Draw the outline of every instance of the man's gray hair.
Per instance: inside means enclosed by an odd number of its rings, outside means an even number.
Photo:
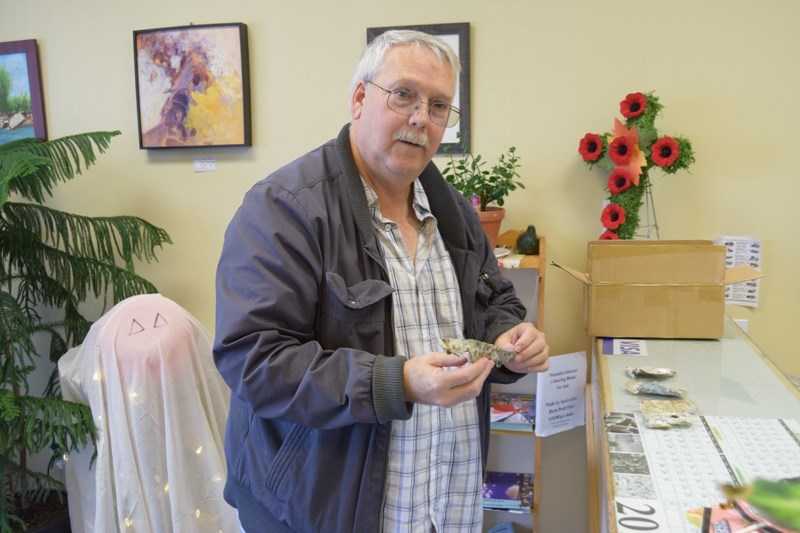
[[[394,47],[405,45],[426,47],[435,53],[438,58],[451,68],[456,84],[460,73],[460,63],[458,57],[449,45],[439,38],[423,32],[412,30],[389,30],[376,37],[365,49],[356,68],[351,83],[349,96],[351,97],[358,83],[363,80],[370,81],[376,77],[383,66],[386,54]]]

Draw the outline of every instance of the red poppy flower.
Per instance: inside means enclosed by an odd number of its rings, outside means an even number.
[[[609,147],[609,155],[612,161],[618,166],[624,166],[629,164],[634,153],[634,144],[629,137],[616,137],[611,143]]]
[[[671,137],[662,137],[654,143],[651,153],[651,157],[653,158],[653,163],[661,167],[667,167],[674,163],[675,161],[681,153],[681,149],[676,140]]]
[[[620,111],[622,115],[629,119],[640,117],[645,112],[647,105],[647,99],[645,95],[641,93],[629,93],[623,101],[620,102]]]
[[[670,137],[662,137],[653,144],[651,151],[651,156],[654,163],[661,167],[665,167],[674,163],[680,154],[679,143]]]
[[[617,119],[614,119],[614,128],[612,136],[616,139],[623,138],[624,140],[619,142],[618,150],[621,150],[622,143],[625,143],[627,147],[626,152],[631,154],[628,163],[624,164],[615,162],[617,167],[626,167],[629,172],[629,176],[633,184],[638,186],[640,175],[642,171],[642,167],[646,167],[648,164],[646,157],[639,147],[639,143],[640,139],[637,127],[633,126],[629,128],[623,123]],[[609,148],[609,154],[613,160],[615,157],[610,146]],[[618,157],[619,161],[623,161],[626,159]]]
[[[608,184],[609,192],[614,195],[620,194],[631,187],[633,180],[627,167],[618,167],[609,175]]]
[[[625,223],[625,211],[623,207],[616,203],[609,203],[603,210],[601,216],[601,220],[603,227],[612,230],[616,229],[621,225]]]
[[[579,152],[584,161],[591,162],[597,161],[603,153],[603,146],[602,139],[599,135],[592,133],[587,133],[581,140],[579,144]]]
[[[619,240],[619,236],[614,232],[609,230],[605,230],[603,234],[600,235],[598,239],[601,240]]]

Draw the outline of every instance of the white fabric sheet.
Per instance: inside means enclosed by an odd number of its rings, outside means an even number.
[[[223,436],[229,405],[229,391],[213,364],[210,334],[196,319],[174,302],[160,295],[140,295],[119,303],[94,324],[82,345],[72,349],[59,360],[59,371],[63,397],[67,400],[90,405],[99,432],[97,460],[90,466],[92,447],[69,454],[65,469],[72,530],[77,532],[200,533],[233,532],[241,530],[235,511],[224,501],[222,495],[226,474],[223,445]]]

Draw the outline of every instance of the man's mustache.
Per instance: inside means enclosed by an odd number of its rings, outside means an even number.
[[[393,135],[393,141],[402,141],[407,142],[427,148],[429,144],[428,136],[424,133],[411,130],[401,130]]]

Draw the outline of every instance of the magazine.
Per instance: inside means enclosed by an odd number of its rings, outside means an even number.
[[[490,509],[510,511],[530,511],[533,499],[533,474],[503,472],[487,471],[484,479],[482,503],[484,509]]]
[[[490,398],[490,428],[493,429],[526,432],[533,432],[535,424],[535,394],[500,392],[492,392]]]

